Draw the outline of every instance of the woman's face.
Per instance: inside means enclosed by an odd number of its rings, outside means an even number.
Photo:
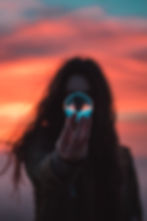
[[[90,90],[90,85],[88,81],[84,77],[77,74],[76,74],[70,78],[69,79],[66,86],[65,90],[68,92],[72,92],[79,91],[86,92]]]
[[[65,90],[66,90],[66,96],[68,96],[66,99],[64,105],[64,109],[67,117],[68,116],[72,116],[76,111],[77,120],[81,119],[81,117],[84,117],[89,118],[91,115],[93,111],[93,103],[92,99],[88,96],[90,92],[90,85],[87,79],[80,75],[76,74],[72,76],[71,76],[67,82]],[[73,93],[76,92],[78,93]],[[69,96],[67,95],[71,95]],[[88,95],[85,95],[86,94]]]

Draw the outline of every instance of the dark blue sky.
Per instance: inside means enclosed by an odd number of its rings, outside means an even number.
[[[43,0],[43,2],[47,4],[49,6],[60,6],[74,9],[88,6],[95,6],[93,5],[99,6],[110,15],[124,16],[147,17],[147,0],[87,0],[81,1],[69,0],[71,1],[63,0],[55,0],[51,2],[50,0]]]

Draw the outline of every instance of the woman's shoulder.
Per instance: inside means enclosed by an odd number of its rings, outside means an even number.
[[[135,169],[134,158],[132,153],[129,147],[125,146],[121,146],[123,145],[119,146],[118,151],[118,157],[122,172],[124,176],[125,177],[131,176],[129,175],[133,173],[135,173]]]
[[[128,155],[132,155],[131,151],[129,147],[124,145],[119,145],[119,149],[118,147],[119,151],[119,152],[122,156],[123,154]]]
[[[124,206],[126,212],[130,217],[130,218],[132,221],[134,217],[135,220],[142,220],[141,201],[140,202],[139,187],[139,183],[138,176],[135,164],[133,155],[129,147],[124,146],[120,146],[119,151],[119,158],[123,176],[122,194]]]
[[[133,158],[132,152],[131,152],[130,148],[126,146],[120,145],[118,149],[118,156],[120,160],[121,161],[126,162],[132,160]]]

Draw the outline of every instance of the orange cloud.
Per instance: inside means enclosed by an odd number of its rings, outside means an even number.
[[[118,113],[136,112],[147,113],[147,102],[145,102],[147,94],[147,89],[146,84],[147,80],[145,59],[146,57],[145,48],[147,48],[147,34],[144,20],[137,20],[134,25],[133,20],[123,20],[107,17],[98,9],[91,9],[86,17],[86,9],[79,12],[73,12],[59,18],[61,19],[42,20],[29,24],[25,24],[8,34],[0,36],[1,47],[0,56],[0,109],[0,139],[7,139],[8,135],[18,120],[25,116],[41,98],[46,87],[53,77],[55,72],[63,61],[72,56],[78,55],[84,57],[90,57],[95,59],[103,68],[106,76],[111,85],[112,90],[115,100],[115,106]],[[98,10],[98,17],[92,17],[93,11],[95,15]]]

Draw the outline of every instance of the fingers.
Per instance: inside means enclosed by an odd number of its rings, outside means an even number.
[[[72,139],[72,143],[71,148],[73,153],[80,158],[82,157],[82,158],[86,156],[88,152],[88,146],[89,148],[88,141],[91,133],[92,119],[93,118],[85,119],[87,118],[82,118],[78,123],[77,127],[73,135]]]
[[[82,140],[88,137],[90,133],[91,130],[92,120],[91,118],[87,119],[84,119],[83,125],[81,122],[82,125],[80,129],[82,131],[79,131],[79,138]]]
[[[89,119],[83,118],[79,121],[79,122],[77,126],[76,130],[73,137],[73,141],[76,142],[81,143],[88,140],[90,136],[92,123],[92,118],[87,118]]]
[[[64,126],[61,134],[62,140],[66,140],[69,139],[70,136],[73,130],[75,124],[75,120],[76,116],[75,113],[73,116],[66,119],[65,121],[65,125]]]
[[[90,136],[92,121],[91,117],[90,119],[82,118],[78,123],[75,121],[75,117],[77,116],[73,116],[67,119],[66,120],[66,121],[59,140],[58,140],[56,148],[60,153],[61,154],[62,152],[62,156],[67,157],[65,158],[71,159],[76,158],[74,159],[80,158],[86,155],[88,150],[88,140]]]

